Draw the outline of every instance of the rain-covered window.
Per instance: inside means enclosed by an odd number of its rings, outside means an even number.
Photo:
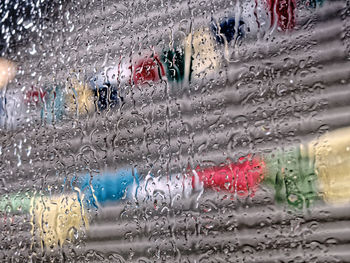
[[[218,1],[176,0],[0,0],[0,262],[350,262],[350,1],[330,0],[224,0]]]

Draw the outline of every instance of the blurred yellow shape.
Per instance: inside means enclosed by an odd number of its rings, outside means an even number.
[[[204,77],[208,73],[214,72],[218,68],[219,64],[219,56],[215,48],[215,42],[214,38],[208,28],[197,29],[193,34],[189,34],[185,42],[185,77],[189,76],[190,72],[188,71],[192,70],[191,75],[196,78]],[[190,70],[189,63],[192,58],[192,65]]]
[[[94,109],[94,96],[93,92],[86,83],[83,83],[75,79],[74,79],[69,82],[71,83],[70,84],[68,90],[67,98],[66,103],[67,101],[68,111],[71,113],[76,113],[80,115],[88,114],[92,112]]]
[[[311,155],[314,156],[316,171],[319,179],[320,192],[324,195],[324,201],[331,203],[344,203],[350,201],[350,128],[348,127],[331,132],[324,134],[326,135],[321,136],[319,140],[315,140],[310,143]]]
[[[15,77],[16,73],[16,67],[15,63],[10,61],[3,58],[0,58],[0,88],[2,88],[6,86],[10,80],[11,80]]]
[[[74,235],[81,232],[88,227],[88,221],[83,207],[75,194],[52,197],[47,197],[37,198],[34,203],[34,207],[32,213],[33,218],[32,222],[36,233],[42,242],[42,246],[48,248],[46,249],[55,248],[61,246],[67,241],[73,241]]]

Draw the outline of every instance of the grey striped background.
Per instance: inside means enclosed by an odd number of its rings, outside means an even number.
[[[48,186],[56,186],[52,191],[60,192],[65,178],[69,180],[76,174],[133,166],[144,174],[150,171],[159,176],[183,171],[189,165],[218,164],[229,158],[234,159],[249,153],[266,153],[310,140],[329,130],[350,125],[349,54],[349,3],[342,1],[329,1],[319,10],[299,9],[297,30],[286,33],[276,33],[264,39],[249,37],[238,46],[230,47],[231,61],[223,60],[219,72],[194,81],[189,85],[170,85],[164,83],[143,87],[120,87],[125,102],[113,110],[79,118],[71,117],[54,125],[41,126],[36,110],[30,113],[31,123],[19,125],[16,129],[0,130],[2,194],[26,188],[46,191]],[[174,207],[164,204],[156,211],[151,204],[124,203],[102,209],[92,216],[92,226],[78,245],[68,245],[61,251],[43,254],[36,243],[31,247],[29,216],[16,215],[12,225],[8,218],[1,223],[1,260],[40,261],[55,261],[132,262],[350,262],[349,207],[325,207],[320,205],[307,211],[296,212],[274,205],[272,190],[262,188],[255,197],[242,200],[207,191],[199,200],[180,200]],[[185,1],[176,3],[156,0],[147,2],[97,1],[64,2],[56,21],[47,21],[47,30],[38,35],[34,32],[31,41],[26,46],[18,47],[12,58],[20,64],[21,72],[8,89],[7,97],[21,89],[44,83],[63,82],[74,75],[86,80],[107,66],[115,64],[120,55],[143,52],[153,45],[158,52],[168,44],[171,31],[191,32],[190,24],[194,28],[207,24],[213,15],[216,19],[232,13],[234,6],[228,1]],[[31,56],[34,45],[37,53]],[[26,155],[29,145],[32,153]]]

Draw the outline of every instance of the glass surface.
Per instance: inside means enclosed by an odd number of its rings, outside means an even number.
[[[295,0],[149,1],[76,0],[2,0],[0,7],[0,262],[350,262],[350,37],[350,1]]]

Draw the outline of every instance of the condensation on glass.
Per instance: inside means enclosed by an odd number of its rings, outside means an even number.
[[[137,1],[5,0],[0,3],[0,230],[0,262],[350,262],[350,88],[349,84],[350,68],[350,1],[310,0],[165,1],[161,0]]]

